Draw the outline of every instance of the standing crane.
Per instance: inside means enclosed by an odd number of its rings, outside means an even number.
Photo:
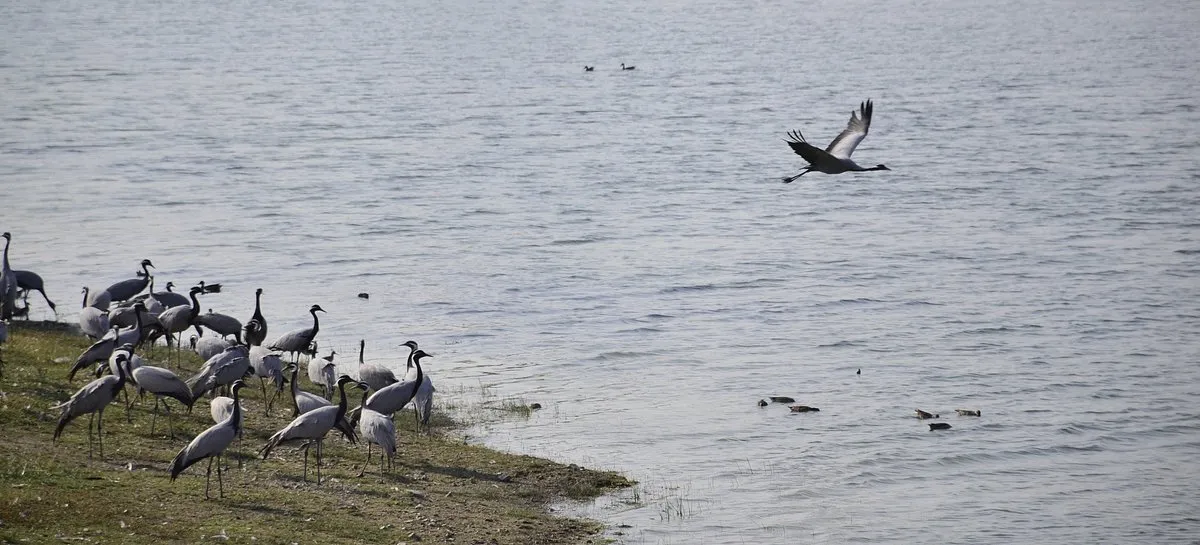
[[[275,350],[283,352],[289,352],[293,354],[293,362],[297,362],[299,353],[308,351],[319,330],[319,322],[316,312],[325,312],[319,305],[315,304],[310,307],[309,313],[313,316],[313,325],[309,328],[296,329],[283,334],[268,346],[271,350]]]
[[[103,432],[102,427],[103,411],[110,403],[116,399],[118,393],[123,389],[126,379],[124,364],[128,360],[123,358],[118,363],[116,376],[108,375],[94,380],[83,387],[66,401],[50,408],[62,410],[53,437],[55,441],[60,437],[64,429],[73,419],[84,414],[89,414],[89,461],[92,457],[93,440],[92,429],[93,420],[96,421],[96,434],[99,439],[99,446],[100,456],[103,457]]]
[[[265,340],[267,332],[267,322],[261,311],[261,296],[263,292],[262,288],[256,288],[256,296],[255,310],[250,320],[245,324],[244,328],[243,337],[246,343],[252,346],[260,346]]]
[[[317,484],[321,483],[322,442],[325,436],[339,421],[343,420],[347,407],[345,385],[355,381],[347,375],[342,375],[337,382],[340,398],[338,405],[318,408],[297,417],[290,423],[272,436],[259,452],[264,460],[268,457],[272,449],[281,444],[292,442],[304,442],[310,445],[315,442],[316,446]],[[307,469],[308,449],[306,445],[304,464],[304,480],[307,481]]]
[[[245,384],[239,380],[233,383],[232,388],[233,404],[228,417],[197,435],[190,443],[181,450],[173,460],[169,469],[172,482],[187,468],[204,459],[209,459],[206,477],[205,498],[209,499],[209,492],[213,462],[216,458],[219,489],[219,498],[223,498],[223,485],[221,471],[220,457],[242,430],[242,417],[238,394]]]
[[[0,263],[0,320],[11,320],[15,311],[18,287],[15,272],[10,268],[9,257],[9,247],[11,243],[11,233],[5,232],[1,235],[5,240],[5,245]]]

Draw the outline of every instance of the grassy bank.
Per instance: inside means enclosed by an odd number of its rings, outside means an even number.
[[[105,410],[104,456],[88,460],[87,416],[72,421],[57,444],[51,441],[58,414],[49,407],[66,399],[93,377],[81,372],[72,385],[65,380],[68,369],[89,342],[58,324],[16,322],[10,328],[10,340],[3,348],[4,369],[0,387],[0,542],[191,543],[212,539],[235,543],[347,543],[570,544],[603,542],[598,522],[550,516],[546,504],[562,498],[586,499],[631,483],[616,473],[595,471],[469,445],[435,428],[431,434],[415,434],[410,410],[396,416],[399,440],[395,469],[381,476],[376,456],[364,477],[356,477],[365,459],[365,446],[350,446],[334,433],[326,439],[322,486],[314,484],[311,459],[309,482],[302,481],[302,453],[291,447],[277,448],[265,462],[254,455],[267,438],[290,421],[290,398],[277,403],[268,416],[257,379],[249,379],[243,391],[245,435],[230,448],[224,471],[224,499],[217,499],[217,483],[214,469],[211,500],[204,499],[205,463],[195,465],[172,483],[166,470],[172,458],[191,438],[212,424],[206,399],[197,402],[191,415],[176,410],[172,440],[160,415],[154,433],[150,433],[152,396],[134,404],[128,420],[120,400]],[[141,355],[155,365],[171,368],[184,378],[201,365],[197,358],[185,358],[181,370],[165,364],[166,350],[161,348]],[[357,390],[349,406],[357,406]],[[442,431],[453,424],[441,420]]]

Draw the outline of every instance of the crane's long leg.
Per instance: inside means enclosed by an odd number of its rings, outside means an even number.
[[[163,407],[167,414],[169,430],[171,439],[175,438],[173,430],[173,415],[166,401],[164,399],[162,402]]]
[[[218,458],[217,463],[217,471],[219,487],[219,498],[223,498],[223,485],[221,463],[221,459],[220,461],[221,454],[219,454],[215,457]]]
[[[212,480],[212,456],[209,456],[209,471],[204,472],[204,499],[209,499],[209,484]]]
[[[359,477],[363,477],[365,473],[365,469],[369,464],[371,449],[371,443],[367,440],[367,456],[361,469],[357,476]]]
[[[92,460],[93,456],[93,429],[95,417],[95,413],[91,413],[89,416],[89,425],[88,429],[89,439],[89,460]]]
[[[152,426],[150,432],[152,436],[154,433],[156,423],[156,419],[158,415],[158,411],[159,403],[161,398],[157,395],[155,395],[155,404],[152,415]]]
[[[104,457],[103,446],[103,432],[102,428],[103,414],[103,407],[98,411],[97,418],[97,435],[99,446],[100,457],[103,458]]]
[[[806,169],[802,171],[798,174],[790,177],[786,177],[782,178],[783,183],[790,183],[795,180],[807,173],[811,171],[811,167],[806,167]]]
[[[317,463],[317,485],[320,486],[321,482],[321,476],[322,454],[322,440],[318,438],[317,443],[316,459]]]

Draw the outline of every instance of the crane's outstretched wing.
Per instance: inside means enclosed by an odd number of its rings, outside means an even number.
[[[869,99],[860,105],[861,118],[857,112],[852,112],[852,116],[847,126],[830,144],[825,151],[840,159],[848,159],[859,144],[867,135],[871,122],[873,105]]]
[[[809,144],[798,130],[794,130],[788,133],[791,139],[786,141],[788,145],[792,148],[794,152],[813,165],[827,164],[832,158],[829,153]]]

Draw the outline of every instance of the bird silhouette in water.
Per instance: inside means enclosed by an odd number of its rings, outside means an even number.
[[[586,65],[585,64],[584,69],[586,72],[590,72],[594,71],[594,66],[588,66]]]
[[[860,112],[852,112],[852,116],[846,128],[823,150],[809,144],[798,129],[787,134],[792,138],[786,141],[793,151],[809,163],[799,174],[781,179],[785,183],[789,183],[809,172],[814,171],[829,174],[882,170],[891,170],[882,164],[867,168],[859,165],[850,159],[851,154],[867,135],[870,127],[874,103],[869,99],[860,105]]]
[[[637,67],[633,66],[626,66],[623,62],[621,65],[621,69],[626,71],[631,70],[633,70]]]

